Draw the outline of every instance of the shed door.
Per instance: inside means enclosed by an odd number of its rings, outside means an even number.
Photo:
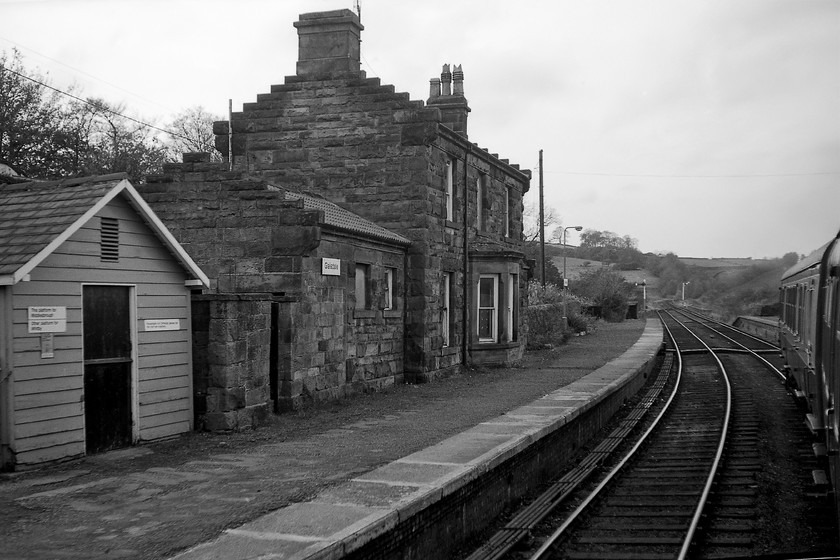
[[[132,434],[131,401],[132,342],[131,335],[130,288],[122,286],[83,286],[84,369],[86,448],[88,454],[130,445]]]

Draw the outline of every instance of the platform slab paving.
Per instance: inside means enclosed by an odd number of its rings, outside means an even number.
[[[292,505],[225,532],[217,538],[175,556],[172,560],[243,560],[267,557],[295,560],[338,559],[392,529],[398,524],[494,468],[597,404],[600,399],[648,364],[662,345],[663,330],[659,321],[648,321],[641,338],[623,354],[588,375],[537,400],[431,446],[320,493],[311,501]]]

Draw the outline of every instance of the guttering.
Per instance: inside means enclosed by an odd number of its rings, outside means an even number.
[[[463,188],[463,281],[464,303],[462,307],[462,364],[469,365],[469,310],[472,303],[469,294],[469,255],[468,230],[468,158],[472,153],[472,144],[467,142],[464,157]]]

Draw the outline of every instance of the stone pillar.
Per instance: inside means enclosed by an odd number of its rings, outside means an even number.
[[[257,427],[267,421],[269,410],[269,374],[271,331],[271,296],[267,294],[242,295],[232,294],[206,294],[192,296],[192,311],[194,339],[194,397],[197,428],[212,431],[238,430]]]

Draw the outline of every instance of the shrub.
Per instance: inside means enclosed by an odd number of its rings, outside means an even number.
[[[563,311],[563,291],[557,286],[553,284],[547,284],[543,287],[539,282],[530,282],[529,287],[529,305],[526,312],[525,319],[528,326],[529,338],[529,346],[536,348],[551,344],[559,344],[565,341],[572,332],[585,332],[591,329],[595,319],[583,313],[582,309],[592,304],[587,300],[568,291],[566,305],[568,327],[564,332],[562,323]]]

